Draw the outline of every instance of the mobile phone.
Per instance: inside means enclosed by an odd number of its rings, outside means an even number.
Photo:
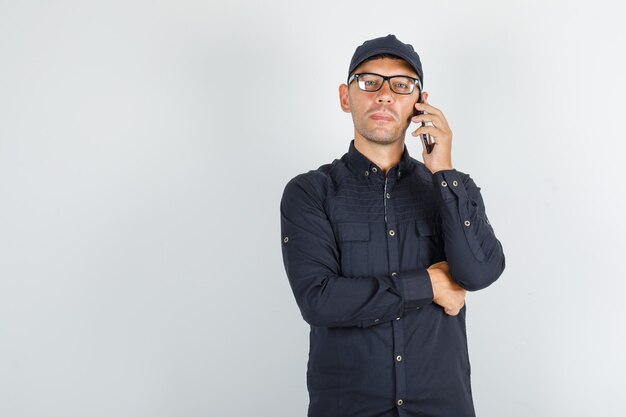
[[[430,135],[427,133],[425,133],[420,135],[424,143],[426,151],[429,155],[431,153],[433,148],[433,144],[430,139]],[[414,109],[414,116],[419,115],[424,113],[425,112]],[[418,103],[422,103],[422,100],[421,91],[418,99]],[[422,127],[423,126],[427,126],[425,122],[421,122]]]

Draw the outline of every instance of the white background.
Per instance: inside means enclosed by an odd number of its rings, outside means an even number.
[[[289,288],[280,253],[279,202],[284,185],[293,176],[338,158],[346,151],[353,133],[351,118],[339,109],[337,86],[345,80],[351,54],[364,40],[392,33],[415,47],[422,59],[430,104],[443,110],[454,132],[453,163],[481,186],[490,219],[505,249],[508,269],[492,287],[468,296],[468,327],[475,404],[478,416],[626,416],[623,390],[626,385],[623,254],[626,204],[623,127],[625,106],[624,7],[620,1],[450,1],[372,2],[310,1],[217,2],[179,1],[0,1],[0,416],[149,416],[282,417],[305,416],[308,399],[305,377],[309,335]],[[421,146],[408,135],[409,153],[420,159]]]

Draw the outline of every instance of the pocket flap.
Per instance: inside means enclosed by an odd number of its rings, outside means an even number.
[[[338,234],[338,239],[340,242],[353,241],[370,241],[370,232],[369,223],[340,223],[336,225]]]

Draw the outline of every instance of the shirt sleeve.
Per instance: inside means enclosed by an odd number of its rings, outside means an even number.
[[[469,175],[461,173],[455,170],[445,170],[434,173],[433,178],[441,217],[444,249],[452,278],[462,287],[470,291],[480,290],[488,286],[498,279],[505,267],[505,259],[502,247],[495,235],[494,230],[487,217],[483,200],[480,191]]]
[[[314,326],[335,327],[357,326],[365,327],[396,319],[405,311],[432,302],[433,295],[429,276],[425,269],[399,274],[393,277],[383,275],[375,276],[348,277],[340,275],[340,254],[331,224],[324,209],[324,197],[320,189],[303,174],[290,181],[285,188],[281,202],[281,232],[283,261],[289,281],[297,303],[305,321]]]

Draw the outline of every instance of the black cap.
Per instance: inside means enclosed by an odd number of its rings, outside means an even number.
[[[404,60],[414,69],[423,85],[423,73],[420,59],[418,55],[410,44],[406,44],[400,41],[393,35],[390,34],[385,37],[376,38],[366,41],[356,49],[350,63],[348,78],[359,65],[369,58],[382,54],[388,54],[396,56]]]

